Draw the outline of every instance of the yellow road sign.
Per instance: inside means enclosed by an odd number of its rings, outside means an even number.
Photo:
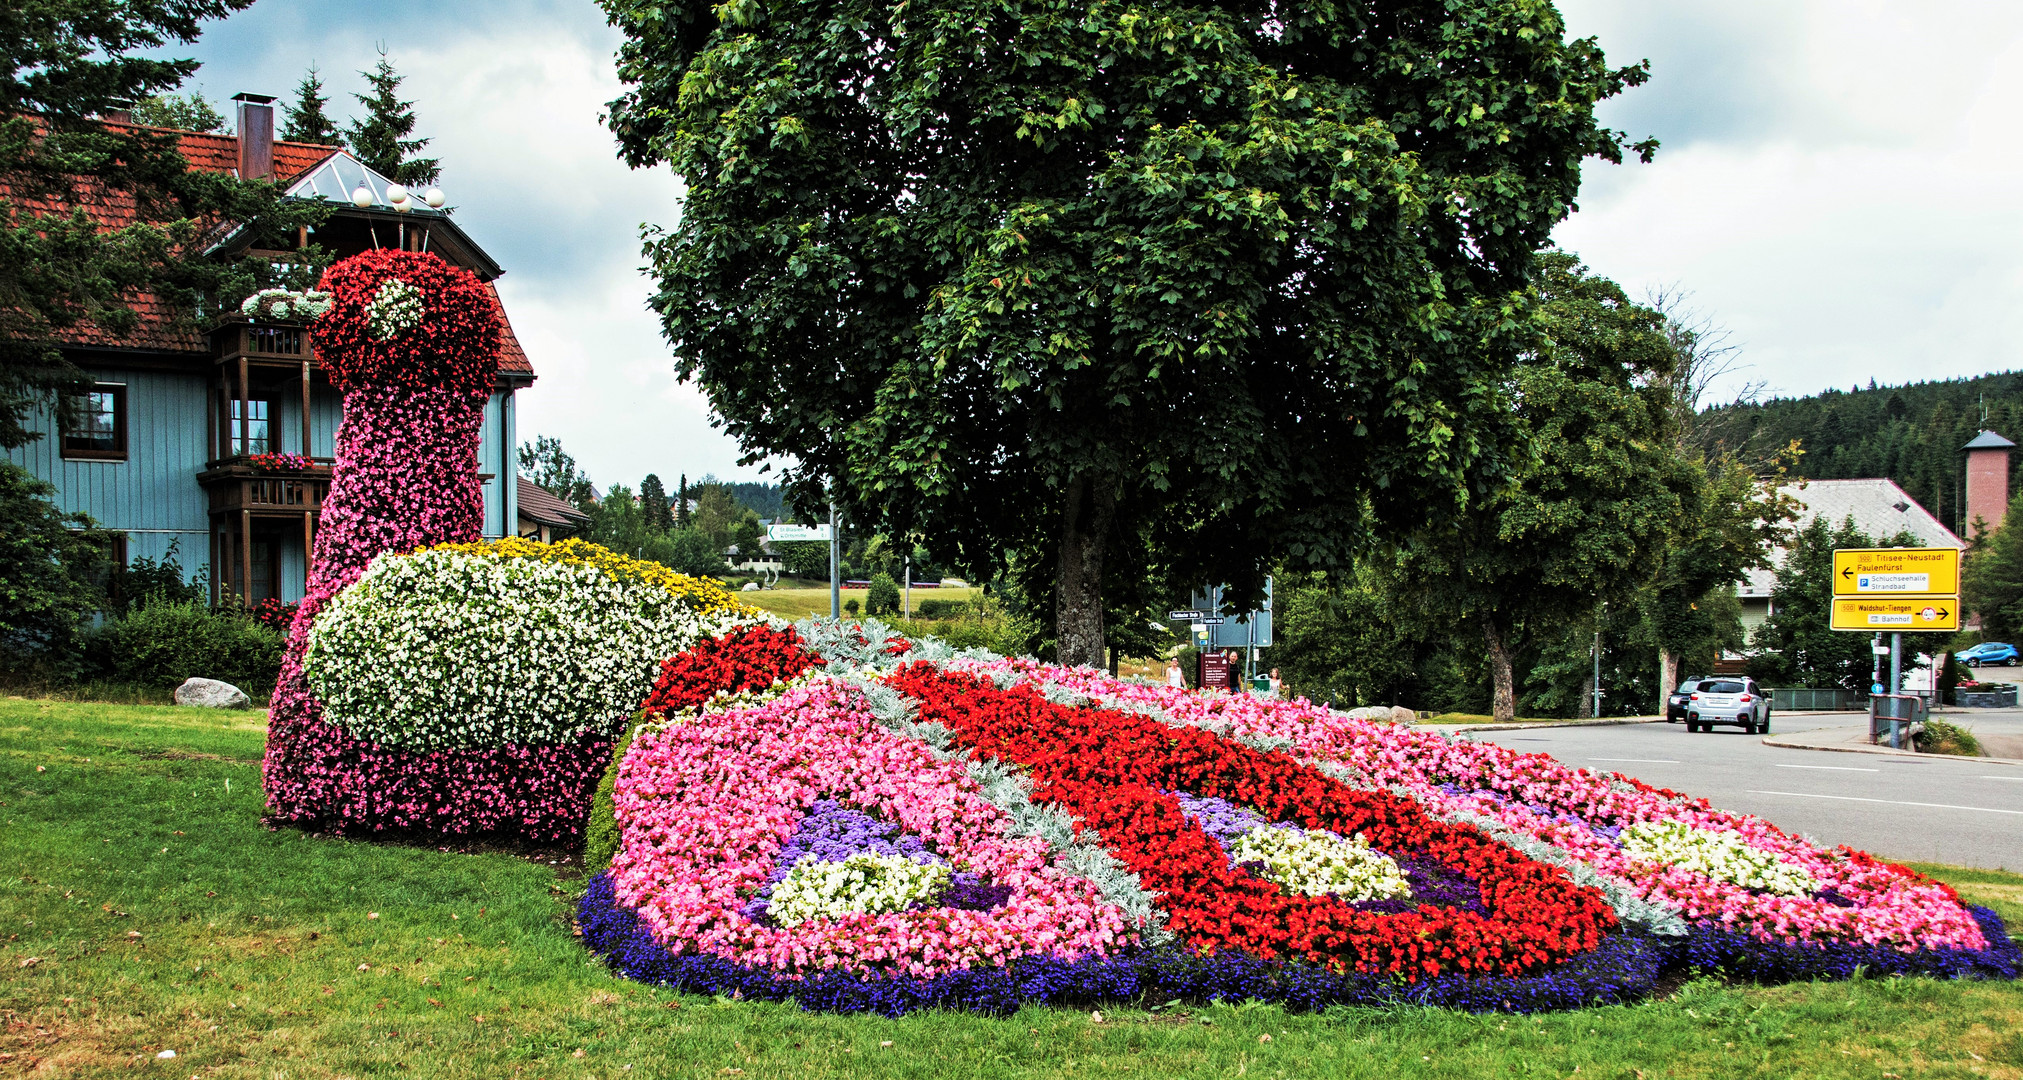
[[[1959,629],[1959,605],[1957,596],[1934,597],[1883,597],[1835,598],[1832,602],[1831,628],[1835,630],[1862,631],[1950,631]]]
[[[1954,548],[1836,549],[1834,553],[1833,596],[1949,596],[1959,593],[1959,550]]]

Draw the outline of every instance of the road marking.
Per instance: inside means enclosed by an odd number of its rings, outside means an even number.
[[[1947,804],[1886,800],[1845,796],[1758,790],[1751,789],[1749,793],[1779,796],[1815,798],[1843,801],[1854,801],[1889,805],[1963,810],[2023,816],[2023,810],[2012,810],[1985,808]]]
[[[1587,759],[1592,761],[1609,762],[1642,763],[1679,763],[1677,759],[1641,759],[1597,757]]]
[[[1985,775],[1978,778],[2011,781],[2023,781],[2023,776],[2011,775],[2004,775],[2000,776],[1994,775]]]
[[[1773,767],[1800,769],[1824,770],[1833,771],[1854,771],[1872,773],[1877,773],[1880,769],[1868,768],[1827,766],[1817,765],[1777,764]]]

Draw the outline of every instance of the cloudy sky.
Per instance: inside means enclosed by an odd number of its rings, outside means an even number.
[[[1955,0],[1560,0],[1573,35],[1598,37],[1613,61],[1651,60],[1653,81],[1605,107],[1610,125],[1664,142],[1654,165],[1589,165],[1579,211],[1557,232],[1560,242],[1639,295],[1652,287],[1686,291],[1700,316],[1729,330],[1743,366],[1717,396],[1756,380],[1781,393],[1986,373],[2023,366],[2023,167],[2013,103],[2023,99],[2023,5]],[[635,483],[645,472],[751,478],[731,441],[711,428],[701,394],[676,382],[638,271],[638,225],[676,220],[681,187],[665,170],[633,173],[619,164],[597,114],[620,91],[611,66],[617,38],[590,0],[493,0],[470,6],[359,0],[261,0],[179,53],[206,61],[194,84],[216,103],[240,91],[288,95],[313,60],[345,117],[381,42],[403,74],[461,222],[509,271],[499,282],[510,316],[542,377],[523,397],[521,435],[556,434],[600,483]]]

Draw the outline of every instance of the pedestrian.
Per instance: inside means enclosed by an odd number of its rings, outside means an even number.
[[[1279,669],[1274,667],[1270,671],[1268,678],[1268,692],[1270,697],[1274,699],[1282,698],[1284,694],[1283,683]]]
[[[1224,658],[1226,662],[1227,679],[1226,684],[1223,688],[1233,693],[1239,692],[1242,687],[1243,669],[1239,653],[1233,648],[1224,649]]]
[[[1169,688],[1185,689],[1185,676],[1180,661],[1176,655],[1168,658],[1166,670],[1166,683]]]

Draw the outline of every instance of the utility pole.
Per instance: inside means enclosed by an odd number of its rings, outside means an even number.
[[[840,619],[841,610],[840,597],[840,537],[839,520],[835,500],[831,499],[830,506],[830,522],[831,540],[830,563],[831,615],[832,619]]]
[[[1592,700],[1591,718],[1600,719],[1602,692],[1600,677],[1600,636],[1598,627],[1595,632],[1592,648],[1593,673],[1592,691],[1593,695]]]
[[[1892,694],[1899,694],[1902,690],[1902,644],[1901,633],[1893,632],[1891,638],[1890,659],[1891,677],[1888,691]]]

